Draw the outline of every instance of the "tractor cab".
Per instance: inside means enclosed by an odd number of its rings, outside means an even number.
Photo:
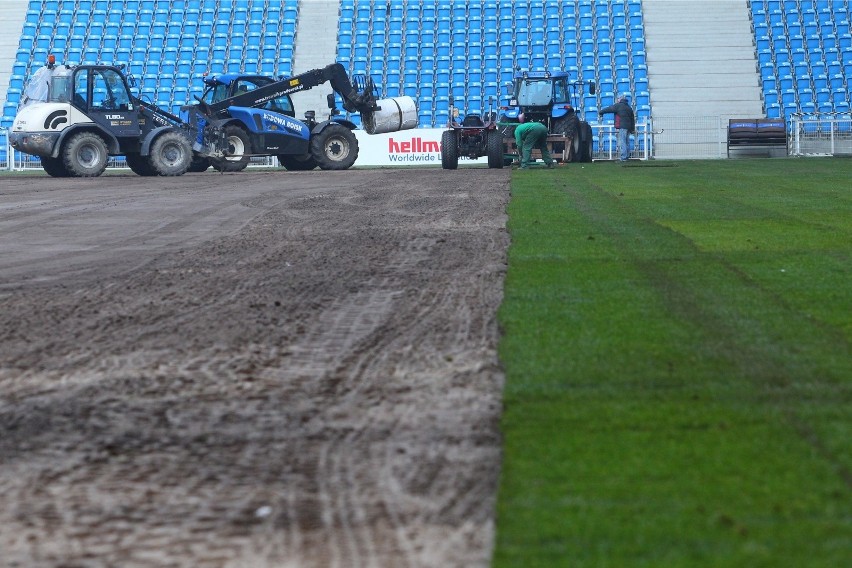
[[[219,102],[223,100],[247,93],[276,82],[273,78],[262,76],[231,74],[223,74],[206,77],[204,81],[206,88],[200,100],[209,105]],[[254,107],[286,115],[295,118],[295,110],[290,95],[286,94],[270,98],[266,103],[259,107]]]
[[[510,85],[509,101],[505,114],[506,118],[515,119],[523,112],[527,120],[542,122],[552,131],[553,123],[558,123],[576,112],[573,99],[577,98],[577,86],[583,82],[571,82],[567,72],[528,71],[515,74],[514,80]],[[594,94],[594,83],[590,83],[590,93]]]

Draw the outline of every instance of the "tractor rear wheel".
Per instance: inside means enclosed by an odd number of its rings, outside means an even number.
[[[456,130],[447,130],[442,133],[441,144],[441,153],[442,169],[457,169],[458,165],[458,138]]]
[[[98,135],[92,132],[81,132],[71,136],[64,146],[61,153],[63,164],[69,175],[76,177],[96,177],[101,175],[106,168],[108,157],[108,151],[104,140]]]
[[[358,156],[359,148],[357,138],[352,130],[340,124],[334,123],[328,125],[317,134],[311,137],[311,155],[321,169],[326,170],[344,170],[350,168],[355,162]]]
[[[188,140],[178,132],[169,131],[161,134],[152,143],[148,159],[153,170],[160,176],[179,176],[185,174],[192,160],[192,149]]]
[[[488,130],[486,135],[488,139],[486,139],[488,163],[489,168],[503,168],[504,164],[503,139],[501,133],[495,130]]]
[[[570,162],[592,162],[593,148],[593,135],[591,126],[586,122],[580,122],[575,136],[573,140]]]
[[[593,150],[593,134],[591,126],[586,122],[581,122],[578,130],[581,135],[580,138],[580,155],[579,162],[592,162]]]

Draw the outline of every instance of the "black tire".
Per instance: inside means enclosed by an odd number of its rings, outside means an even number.
[[[491,168],[504,168],[504,163],[503,140],[502,134],[496,130],[488,130],[486,135],[487,137],[486,143],[487,147],[488,167]]]
[[[246,168],[250,160],[250,151],[251,145],[248,133],[242,128],[234,124],[229,124],[224,129],[225,137],[228,143],[227,156],[222,158],[211,159],[211,165],[219,171],[226,172],[232,172],[241,171]]]
[[[289,171],[309,171],[315,169],[317,166],[317,162],[311,154],[306,154],[302,155],[278,155],[278,160],[280,165]]]
[[[458,168],[458,138],[456,130],[447,130],[442,133],[441,144],[441,156],[442,168],[453,170]]]
[[[359,151],[358,141],[353,131],[345,126],[335,123],[328,125],[317,134],[311,136],[311,154],[317,165],[324,170],[344,170],[350,168],[357,159]]]
[[[50,177],[69,177],[69,173],[66,168],[61,158],[43,157],[40,158],[43,169]]]
[[[189,172],[198,173],[206,171],[211,165],[210,159],[206,157],[193,157],[187,170]]]
[[[577,128],[579,121],[575,113],[571,113],[554,120],[552,124],[552,134],[560,136],[564,136],[574,141],[577,137]],[[553,149],[554,153],[562,154],[566,150],[562,143],[553,143]],[[574,153],[569,146],[568,159],[565,161],[571,161],[571,157]]]
[[[128,153],[125,157],[128,167],[136,174],[140,176],[148,177],[157,175],[157,173],[152,167],[147,157],[144,157],[137,153]]]
[[[579,120],[574,112],[554,120],[553,122],[552,131],[553,134],[573,138],[576,134],[579,122]]]
[[[192,160],[192,148],[188,139],[178,132],[174,131],[166,131],[159,135],[150,146],[150,154],[148,158],[152,168],[159,176],[169,177],[180,176],[186,173]]]
[[[585,122],[581,122],[578,129],[581,134],[580,139],[580,162],[592,162],[593,150],[593,134],[591,126]]]
[[[568,162],[581,162],[581,140],[578,132],[572,140],[569,155]]]
[[[90,132],[81,132],[71,136],[65,143],[61,153],[63,164],[70,176],[79,177],[96,177],[101,175],[106,168],[108,157],[108,149],[103,139],[97,134]]]

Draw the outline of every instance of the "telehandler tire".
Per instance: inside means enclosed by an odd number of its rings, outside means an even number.
[[[352,130],[340,124],[329,124],[317,134],[311,137],[311,155],[321,169],[326,170],[344,170],[350,168],[357,160],[359,149],[357,138]]]
[[[211,159],[211,165],[217,170],[223,172],[232,172],[241,171],[246,168],[250,160],[249,152],[251,145],[249,137],[244,129],[231,123],[224,128],[224,133],[228,143],[228,157]]]
[[[108,149],[103,139],[98,135],[92,132],[81,132],[71,136],[64,144],[61,154],[63,165],[71,177],[96,177],[101,175],[106,168],[108,157]]]

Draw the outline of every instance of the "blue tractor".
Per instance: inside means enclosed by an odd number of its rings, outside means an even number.
[[[520,114],[524,114],[525,121],[538,121],[548,127],[548,132],[552,135],[564,136],[570,140],[568,150],[569,161],[580,162],[590,162],[592,158],[593,135],[591,126],[579,118],[575,102],[582,97],[584,89],[588,84],[588,93],[594,95],[597,90],[593,81],[571,80],[567,71],[520,71],[515,73],[513,82],[507,86],[511,88],[507,105],[502,107],[503,111],[500,122],[507,125],[503,127],[503,134],[506,139],[512,139],[514,131],[513,123],[518,123]],[[553,152],[561,153],[564,149],[559,143],[554,143]]]

